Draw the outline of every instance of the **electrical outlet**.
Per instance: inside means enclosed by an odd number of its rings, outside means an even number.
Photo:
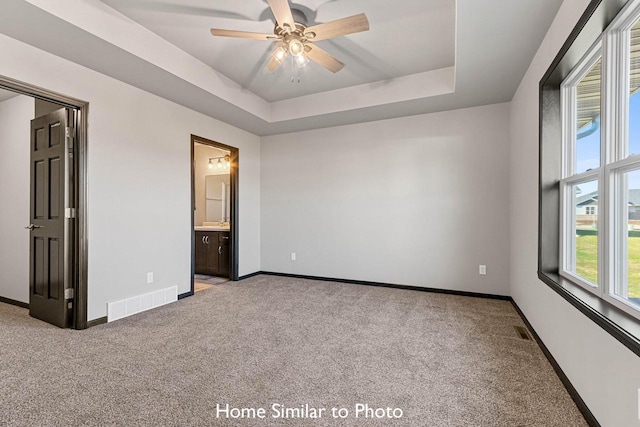
[[[479,265],[479,275],[485,275],[487,274],[487,270],[486,265]]]
[[[297,253],[293,252],[291,254],[291,259],[292,261],[296,261],[296,254]]]
[[[154,279],[153,272],[148,272],[147,275],[147,284],[153,283]]]

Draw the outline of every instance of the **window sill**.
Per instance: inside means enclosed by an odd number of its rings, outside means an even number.
[[[578,285],[554,273],[543,273],[539,271],[538,276],[540,279],[571,304],[601,327],[637,355],[640,356],[640,320],[610,304],[589,292]]]

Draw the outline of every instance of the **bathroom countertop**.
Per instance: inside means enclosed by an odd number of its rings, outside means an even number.
[[[230,231],[230,227],[228,226],[195,226],[194,229],[196,231]]]

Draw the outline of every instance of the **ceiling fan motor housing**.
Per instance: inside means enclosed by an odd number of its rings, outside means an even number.
[[[282,40],[287,47],[289,53],[295,56],[301,55],[307,51],[305,43],[310,39],[312,39],[316,35],[313,33],[304,33],[307,27],[303,24],[295,22],[295,29],[288,30],[288,27],[284,28],[278,25],[277,24],[274,30],[274,34],[282,38]]]

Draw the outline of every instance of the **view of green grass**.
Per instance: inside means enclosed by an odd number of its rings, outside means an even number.
[[[597,236],[589,235],[585,235],[576,237],[576,249],[577,253],[576,260],[576,273],[580,276],[589,280],[595,283],[597,282]],[[629,283],[628,289],[630,298],[640,298],[640,237],[630,237],[628,241],[629,267],[628,275]]]
[[[597,283],[597,264],[598,260],[597,255],[597,236],[593,235],[576,236],[576,273],[580,276],[594,283]]]

